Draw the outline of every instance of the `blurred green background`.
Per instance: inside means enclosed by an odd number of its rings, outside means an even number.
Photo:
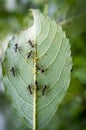
[[[66,95],[57,112],[50,123],[42,130],[86,130],[86,0],[49,0],[48,3],[48,15],[52,17],[54,17],[57,22],[57,23],[61,24],[63,28],[66,32],[67,36],[70,40],[73,62],[73,69],[71,73],[71,81],[70,86]],[[11,40],[12,36],[12,35],[26,28],[32,24],[33,23],[31,13],[27,10],[30,8],[37,8],[41,10],[43,12],[44,8],[47,4],[47,0],[0,0],[0,62],[2,61],[4,54],[5,49],[10,38]],[[23,122],[19,119],[13,110],[10,103],[5,95],[2,81],[1,66],[0,67],[0,130],[31,130],[25,126]]]

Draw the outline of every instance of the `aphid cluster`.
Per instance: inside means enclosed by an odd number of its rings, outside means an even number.
[[[46,72],[45,71],[43,68],[43,67],[36,66],[36,69],[40,71],[42,73]],[[13,66],[10,70],[10,71],[15,78],[15,68]],[[43,97],[47,88],[46,84],[42,89],[42,95]],[[33,50],[31,50],[31,51],[27,53],[27,58],[28,60],[31,56],[33,52]],[[17,42],[14,46],[15,53],[16,51],[17,53],[19,46],[18,48],[18,44]],[[32,94],[32,90],[31,87],[33,86],[29,85],[28,85],[27,89],[28,89],[30,94]],[[34,84],[35,84],[37,91],[39,90],[39,86],[37,80],[36,80]],[[29,45],[33,48],[34,48],[34,45],[32,41],[30,40],[28,40]]]

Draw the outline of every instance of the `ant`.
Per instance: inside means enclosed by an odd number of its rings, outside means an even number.
[[[38,84],[37,79],[35,82],[36,87]]]
[[[40,69],[41,73],[45,72],[46,71],[42,68]]]
[[[31,87],[29,84],[28,87],[30,94],[32,94]]]
[[[36,79],[35,84],[36,87],[38,91],[39,90],[38,83]]]
[[[73,69],[73,67],[71,70],[72,73]]]
[[[15,52],[17,52],[18,48],[18,44],[17,43],[13,46],[15,46]]]
[[[47,88],[46,84],[42,90],[42,95],[43,97]]]
[[[46,71],[41,67],[36,66],[37,70],[40,70],[42,74],[43,73]]]
[[[28,42],[33,49],[34,47],[34,46],[31,40],[28,41]]]
[[[32,52],[32,50],[28,53],[27,58],[28,60],[30,56],[31,56]]]
[[[15,70],[13,66],[10,70],[12,73],[15,78]]]

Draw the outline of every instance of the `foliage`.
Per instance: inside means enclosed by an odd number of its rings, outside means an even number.
[[[59,109],[52,120],[49,124],[44,130],[48,129],[50,130],[54,129],[55,130],[59,129],[60,130],[75,130],[73,129],[80,130],[85,130],[86,128],[86,123],[85,125],[86,119],[86,69],[86,59],[85,61],[86,55],[86,50],[85,52],[86,44],[86,21],[86,15],[85,17],[86,10],[85,5],[86,7],[86,1],[84,0],[76,1],[78,0],[50,0],[49,3],[49,15],[55,17],[56,21],[62,24],[63,28],[70,39],[72,53],[73,61],[73,66],[72,77],[70,87],[66,96],[59,108]],[[21,0],[16,1],[16,5],[14,9],[15,10],[10,10],[6,7],[5,2],[6,1],[2,0],[0,2],[0,46],[1,48],[2,39],[6,37],[8,33],[9,34],[12,34],[16,32],[16,31],[23,30],[21,29],[22,27],[26,28],[28,24],[31,25],[32,21],[27,22],[28,18],[27,17],[31,18],[31,14],[26,14],[29,7],[30,8],[39,8],[42,12],[43,10],[44,3],[37,2],[33,1],[24,1],[26,2],[20,1]],[[0,93],[0,113],[2,113],[5,118],[6,126],[6,130],[9,130],[13,129],[17,130],[21,129],[21,130],[25,129],[29,129],[26,127],[20,122],[12,111],[9,102],[2,91]],[[0,57],[1,59],[2,52],[0,47]],[[8,123],[12,124],[10,127]],[[80,15],[80,18],[76,17]]]
[[[56,24],[56,22],[52,19],[45,15],[44,15],[37,10],[32,10],[34,18],[34,22],[33,26],[26,30],[21,33],[13,38],[8,45],[4,59],[4,61],[2,64],[3,78],[4,84],[6,91],[7,94],[11,100],[15,109],[17,109],[19,116],[27,121],[27,125],[28,125],[32,128],[36,125],[37,125],[37,129],[40,129],[44,127],[49,121],[52,117],[56,111],[66,92],[70,81],[71,61],[70,52],[70,48],[69,44],[68,39],[67,40],[65,34],[62,30],[61,26]],[[45,84],[47,88],[46,93],[44,92],[45,90]],[[27,92],[30,90],[30,93]],[[10,70],[12,71],[10,74]],[[39,90],[38,92],[38,88],[39,86]],[[28,87],[29,84],[29,89]],[[41,93],[42,90],[42,95]]]

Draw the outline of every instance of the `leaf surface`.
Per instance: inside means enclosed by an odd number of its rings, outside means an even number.
[[[14,37],[9,43],[8,48],[6,52],[4,60],[2,64],[3,72],[3,80],[7,95],[8,95],[12,102],[13,107],[17,110],[18,115],[23,119],[27,121],[26,122],[29,127],[34,129],[34,130],[43,128],[51,120],[57,109],[62,100],[65,95],[69,85],[70,79],[70,72],[72,65],[70,48],[69,41],[66,37],[65,33],[62,30],[61,26],[56,24],[55,20],[51,18],[46,15],[43,15],[40,11],[36,10],[32,10],[32,11],[34,18],[34,23],[32,27],[22,32]]]

